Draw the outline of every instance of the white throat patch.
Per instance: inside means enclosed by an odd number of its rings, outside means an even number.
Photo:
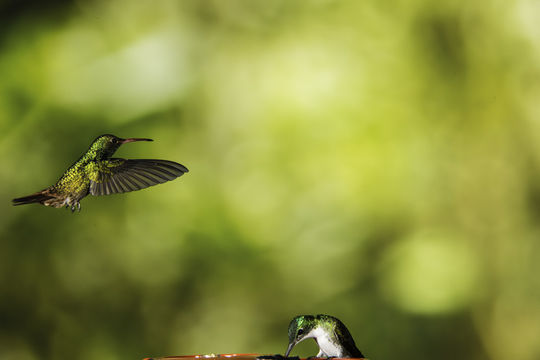
[[[341,349],[334,343],[331,340],[327,333],[319,326],[310,331],[306,337],[307,338],[315,338],[320,349],[319,354],[318,352],[317,357],[342,357],[343,355]]]

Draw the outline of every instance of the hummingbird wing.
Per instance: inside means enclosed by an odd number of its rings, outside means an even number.
[[[186,167],[176,162],[165,160],[139,159],[125,159],[113,158],[102,162],[95,178],[90,180],[90,193],[95,196],[134,191],[138,190],[169,181],[173,180],[189,171]]]

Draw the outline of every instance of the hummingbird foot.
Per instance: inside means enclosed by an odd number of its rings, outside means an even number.
[[[66,209],[70,209],[73,214],[76,210],[79,212],[80,212],[81,207],[80,202],[74,199],[72,199],[68,197],[64,202]]]
[[[76,212],[74,211],[80,212],[81,206],[79,202],[74,202],[76,203],[71,204],[70,208],[72,213]]]

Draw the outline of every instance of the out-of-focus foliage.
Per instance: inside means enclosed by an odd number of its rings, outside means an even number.
[[[0,1],[0,182],[0,359],[132,359],[160,355],[239,352],[278,353],[286,350],[288,321],[299,313],[330,313],[345,321],[363,352],[371,359],[538,359],[540,355],[540,39],[539,1],[423,1],[160,0],[20,1]],[[170,159],[185,164],[191,173],[173,182],[130,194],[83,199],[81,214],[36,205],[13,208],[9,200],[47,187],[103,132],[125,137],[152,137],[156,142],[123,145],[118,157]],[[314,343],[298,346],[299,355],[315,355]]]

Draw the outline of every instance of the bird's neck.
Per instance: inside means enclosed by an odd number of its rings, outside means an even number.
[[[96,144],[92,144],[85,154],[80,158],[89,161],[102,161],[111,158],[118,148],[118,147],[105,146],[100,146]]]
[[[108,153],[107,151],[103,150],[97,150],[91,149],[85,153],[80,159],[80,161],[88,163],[88,162],[97,161],[101,161],[109,159],[111,157],[112,153]]]
[[[100,157],[96,152],[93,152],[89,151],[84,154],[76,161],[70,166],[66,172],[74,171],[78,171],[84,168],[90,163],[94,162],[99,161]]]
[[[319,347],[320,351],[317,357],[343,357],[345,353],[345,349],[343,348],[343,344],[340,344],[338,340],[334,336],[330,336],[327,330],[323,329],[321,326],[317,326],[309,333],[307,337],[313,337],[317,343]]]

